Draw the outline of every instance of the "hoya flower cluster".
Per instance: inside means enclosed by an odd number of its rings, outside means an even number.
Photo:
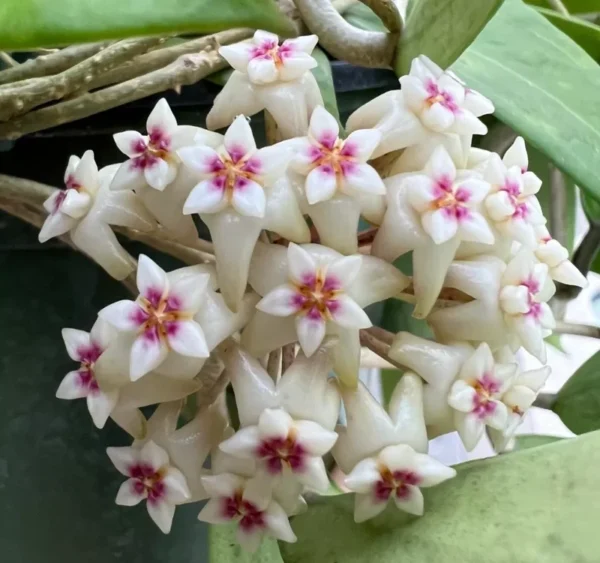
[[[109,448],[107,455],[125,479],[115,500],[126,507],[145,501],[150,516],[164,533],[170,530],[176,505],[208,499],[198,517],[213,524],[237,522],[239,542],[252,551],[265,535],[290,543],[296,539],[288,518],[306,508],[305,493],[326,493],[330,482],[323,456],[331,455],[345,476],[345,487],[356,494],[355,517],[357,523],[379,515],[389,504],[416,516],[424,513],[422,490],[455,476],[455,472],[427,455],[428,439],[457,430],[467,450],[473,449],[486,430],[499,451],[505,447],[548,376],[544,340],[555,324],[548,302],[555,290],[553,280],[580,286],[587,282],[569,261],[567,251],[549,235],[537,195],[542,183],[529,169],[524,139],[518,138],[503,156],[470,147],[473,136],[487,133],[480,116],[493,112],[492,103],[423,56],[413,61],[410,74],[400,79],[401,89],[386,93],[357,110],[347,122],[347,135],[325,107],[312,73],[315,35],[283,41],[261,30],[249,41],[220,49],[234,71],[207,118],[209,128],[226,128],[224,134],[178,124],[165,99],[160,100],[148,118],[146,136],[132,130],[115,135],[115,143],[128,159],[98,170],[92,151],[70,159],[65,176],[66,189],[56,192],[44,205],[49,214],[39,240],[69,233],[72,242],[118,280],[135,272],[138,294],[102,308],[90,332],[67,328],[62,331],[68,354],[80,366],[65,376],[56,395],[64,399],[85,398],[94,424],[101,429],[110,417],[134,438],[131,448]],[[381,300],[414,298],[414,315],[430,322],[436,341],[399,332],[390,346],[389,357],[406,368],[386,411],[358,380],[362,336],[372,327],[364,308]],[[110,226],[146,231],[193,249],[200,242],[192,216],[197,214],[211,232],[214,264],[193,264],[167,272],[146,255],[133,259],[119,244]],[[264,109],[274,117],[282,140],[258,149],[248,118]],[[514,357],[521,347],[540,360],[541,368],[522,373]],[[234,390],[239,429],[231,424],[222,393],[229,381]],[[183,403],[195,395],[196,413],[181,427],[178,422]],[[362,216],[377,232],[365,246],[357,231]],[[392,262],[412,252],[412,278],[399,271]],[[436,307],[441,290],[452,290],[455,302]],[[393,153],[383,176],[376,157]],[[159,405],[147,421],[139,408]],[[202,469],[210,454],[211,470]]]

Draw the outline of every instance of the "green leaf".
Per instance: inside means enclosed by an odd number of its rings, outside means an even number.
[[[562,0],[562,2],[570,14],[595,12],[599,10],[598,0]],[[550,5],[548,0],[526,0],[528,4],[549,9]]]
[[[561,437],[545,435],[520,435],[516,437],[516,450],[522,450],[542,446],[556,442],[566,438]]]
[[[597,101],[600,88],[600,67],[575,43],[551,24],[534,9],[517,0],[505,0],[504,4],[493,19],[477,39],[452,67],[471,87],[492,99],[496,108],[495,115],[545,154],[580,187],[600,198],[600,160],[597,156],[597,148],[600,144],[600,106]]]
[[[340,122],[337,100],[333,80],[331,65],[328,57],[321,49],[315,48],[311,55],[317,60],[318,66],[311,70],[319,86],[324,102],[325,108]]]
[[[511,561],[528,562],[563,563],[567,561],[594,562],[598,560],[600,541],[597,531],[597,511],[600,504],[600,432],[590,435],[466,464],[458,467],[458,476],[435,487],[423,489],[425,500],[425,514],[421,517],[402,516],[392,504],[381,517],[356,525],[352,515],[354,496],[348,495],[328,498],[322,504],[311,506],[308,512],[293,518],[292,525],[299,543],[280,545],[285,563],[333,562],[338,563],[390,562],[419,563],[432,561],[501,563]]]
[[[552,10],[542,8],[538,8],[539,13],[543,14],[549,21],[559,29],[570,37],[579,45],[595,60],[600,62],[600,26],[594,24],[572,16],[564,16]]]
[[[387,31],[384,25],[378,16],[369,8],[363,4],[357,3],[344,12],[343,17],[351,24],[358,28],[369,31]]]
[[[0,50],[18,50],[144,35],[191,32],[198,33],[209,33],[236,27],[245,27],[265,29],[283,35],[293,35],[294,31],[288,19],[281,13],[274,0],[63,0],[1,0],[0,5]]]
[[[581,434],[600,429],[600,351],[587,361],[572,375],[559,392],[552,406],[552,410],[559,416],[564,424],[574,433]]]
[[[407,74],[413,59],[422,54],[427,56],[443,68],[450,66],[473,41],[502,4],[502,0],[454,0],[450,1],[430,0],[421,0],[414,5],[409,14],[400,39],[395,65],[396,75],[401,76]]]
[[[249,553],[241,548],[236,539],[236,530],[237,526],[233,525],[229,526],[225,525],[210,525],[208,534],[209,538],[208,557],[208,563],[284,563],[277,544],[276,540],[269,538],[264,538],[258,550],[254,553]]]

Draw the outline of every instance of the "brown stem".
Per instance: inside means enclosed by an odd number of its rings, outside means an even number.
[[[349,23],[338,13],[329,0],[294,0],[303,19],[310,31],[318,36],[321,44],[330,54],[337,58],[360,66],[382,68],[391,68],[397,43],[397,34],[377,31],[367,31],[356,28]]]
[[[225,60],[215,51],[183,55],[166,67],[142,76],[93,93],[85,94],[77,98],[34,111],[12,121],[0,125],[0,139],[15,140],[26,134],[38,131],[80,119],[170,89],[178,89],[183,85],[194,84],[206,76],[227,66]]]
[[[71,46],[53,53],[41,56],[27,61],[18,66],[0,71],[0,85],[6,84],[22,80],[59,73],[88,58],[99,52],[110,43],[105,42]]]
[[[232,29],[212,35],[190,40],[171,47],[158,49],[146,54],[140,55],[112,70],[99,76],[86,85],[86,90],[91,91],[109,85],[127,81],[164,67],[174,61],[182,55],[200,52],[208,48],[216,48],[221,45],[225,45],[245,40],[252,35],[252,30],[244,29]]]
[[[371,227],[367,229],[358,233],[358,243],[359,247],[364,246],[371,245],[378,231],[378,227]]]
[[[561,321],[557,321],[554,331],[555,333],[582,336],[593,338],[600,338],[600,327],[570,323]]]
[[[390,358],[388,354],[389,352],[390,345],[380,340],[376,335],[371,332],[374,327],[367,329],[360,329],[360,341],[361,345],[366,347],[391,364],[404,372],[407,368],[398,363]]]
[[[394,334],[380,327],[374,326],[364,330],[368,331],[367,332],[382,342],[390,346],[395,338]]]
[[[164,42],[165,38],[153,37],[120,41],[104,49],[88,59],[82,61],[58,75],[30,80],[23,84],[18,83],[0,90],[0,120],[5,121],[17,115],[21,115],[38,106],[63,98],[72,92],[91,82],[96,77],[128,60],[135,55],[142,53]]]

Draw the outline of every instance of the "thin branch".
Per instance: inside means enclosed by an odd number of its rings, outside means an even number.
[[[320,42],[329,53],[337,58],[360,66],[382,68],[391,68],[397,43],[397,34],[377,31],[367,31],[356,28],[346,21],[336,10],[332,5],[330,0],[294,0],[304,21],[311,32],[319,36]]]
[[[0,58],[4,63],[10,67],[15,67],[19,66],[19,64],[11,55],[4,51],[0,51]]]
[[[389,352],[390,345],[380,340],[372,331],[372,327],[368,329],[360,329],[360,341],[361,345],[366,347],[379,356],[400,370],[405,371],[407,368],[391,359],[388,354]]]
[[[570,323],[562,321],[557,321],[554,331],[555,333],[582,336],[593,338],[600,338],[600,327]]]
[[[117,232],[122,234],[132,240],[138,241],[159,251],[170,255],[189,265],[193,265],[205,263],[214,263],[215,259],[214,255],[189,247],[176,241],[169,240],[161,227],[150,234],[128,228],[118,227],[111,227]]]
[[[153,38],[132,39],[120,41],[104,49],[88,59],[81,62],[57,75],[29,80],[22,84],[18,83],[0,90],[0,120],[5,121],[46,103],[65,98],[69,94],[85,86],[98,76],[130,59],[135,56],[165,42],[166,38],[151,37]]]
[[[227,63],[216,51],[183,55],[166,67],[142,76],[93,93],[83,95],[77,98],[34,111],[15,120],[0,125],[0,139],[15,140],[24,135],[80,119],[170,89],[177,89],[181,86],[193,84],[212,73],[226,67]]]
[[[109,44],[108,42],[97,43],[71,46],[53,53],[41,56],[27,61],[18,66],[0,71],[0,85],[6,84],[22,80],[59,73],[88,58],[99,52]]]
[[[589,273],[592,264],[600,248],[600,224],[596,225],[597,224],[590,223],[589,229],[574,254],[572,261],[574,265],[578,268],[581,273],[585,276]]]
[[[553,237],[564,246],[566,246],[567,230],[567,222],[566,218],[567,204],[567,196],[565,180],[564,176],[560,170],[553,165],[549,163],[550,171],[550,211],[549,215],[550,231]]]
[[[552,393],[542,393],[538,395],[533,404],[533,406],[546,409],[551,410],[553,405],[556,400],[556,394]]]
[[[2,174],[0,174],[0,195],[5,198],[10,199],[17,199],[23,202],[35,204],[39,206],[49,197],[52,195],[57,188],[26,179]]]
[[[182,55],[200,52],[209,48],[218,48],[218,46],[242,41],[252,35],[252,30],[244,29],[232,29],[212,35],[190,40],[174,46],[162,48],[143,55],[140,55],[112,70],[97,77],[86,86],[88,92],[105,86],[130,80],[166,66]]]
[[[39,211],[29,208],[26,204],[13,202],[0,199],[0,209],[39,229],[41,228],[45,218]],[[135,272],[123,280],[120,281],[130,293],[136,295],[138,292],[135,277]],[[68,236],[63,235],[58,237],[59,240],[74,250],[81,253],[85,256],[88,256],[79,250],[72,242]]]
[[[368,333],[375,337],[382,342],[390,346],[395,338],[394,334],[382,328],[375,326],[373,326],[368,329]]]
[[[398,7],[397,0],[359,0],[364,4],[370,8],[381,20],[387,29],[392,33],[399,33],[402,29],[403,23],[401,15]]]
[[[568,16],[570,15],[568,10],[561,0],[547,0],[549,6],[553,9],[559,13],[563,15]]]

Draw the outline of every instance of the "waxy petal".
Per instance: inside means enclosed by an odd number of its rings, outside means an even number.
[[[238,178],[234,187],[231,203],[235,210],[242,215],[260,218],[264,217],[266,206],[266,197],[265,192],[262,186],[253,180]]]
[[[129,300],[122,300],[105,307],[97,313],[99,317],[113,326],[119,331],[128,332],[136,331],[142,325],[146,318],[146,314],[137,303]]]
[[[247,118],[243,115],[239,115],[227,130],[224,137],[224,146],[230,156],[235,163],[242,158],[256,151],[256,144]]]
[[[370,457],[359,462],[346,477],[344,480],[344,485],[352,491],[361,494],[369,494],[372,492],[374,485],[381,479],[378,463],[375,458]]]
[[[424,109],[421,114],[421,120],[424,126],[434,132],[443,132],[449,129],[454,123],[455,117],[451,110],[450,110],[437,101],[436,103]]]
[[[375,194],[382,195],[386,193],[386,189],[384,184],[376,170],[371,166],[367,164],[356,164],[348,170],[344,177],[345,183],[345,187],[350,189],[369,194]]]
[[[509,168],[516,166],[524,173],[528,167],[528,157],[524,140],[522,137],[518,136],[510,147],[505,153],[502,160],[506,167]]]
[[[251,82],[258,85],[262,85],[271,83],[277,80],[279,73],[276,65],[273,59],[269,57],[267,58],[262,58],[258,57],[253,59],[249,62],[247,70],[248,76]]]
[[[162,297],[166,296],[169,290],[169,285],[166,272],[151,259],[148,256],[141,254],[138,260],[138,267],[136,281],[137,286],[141,296],[145,298],[154,305]]]
[[[165,98],[161,98],[157,103],[147,118],[146,127],[149,134],[159,134],[164,137],[168,138],[170,133],[177,127],[177,121],[168,103]]]
[[[287,256],[289,276],[292,281],[299,284],[304,284],[305,281],[315,275],[316,271],[317,265],[314,259],[305,249],[298,245],[293,243],[290,243],[287,250]]]
[[[56,393],[56,397],[60,399],[71,400],[87,397],[89,390],[87,386],[83,385],[82,384],[80,371],[71,371],[64,377],[59,386]]]
[[[470,211],[466,217],[460,219],[457,224],[461,239],[468,242],[476,242],[484,244],[493,244],[495,240],[494,235],[486,219],[479,212]]]
[[[137,463],[139,455],[139,450],[131,447],[107,447],[106,452],[116,469],[122,474],[130,478],[130,468]]]
[[[296,473],[299,482],[310,489],[320,493],[324,493],[327,492],[329,485],[329,480],[323,459],[320,457],[310,457],[305,460],[304,465],[300,471]]]
[[[245,42],[241,42],[230,45],[221,46],[218,51],[221,56],[227,61],[234,70],[245,73],[247,69],[250,60],[252,47],[251,43]]]
[[[361,129],[350,133],[344,142],[342,152],[352,156],[361,162],[367,162],[371,157],[373,153],[381,141],[382,134],[376,129]]]
[[[206,175],[210,175],[222,169],[224,166],[220,156],[215,149],[208,146],[197,146],[187,146],[179,149],[177,153],[183,164],[192,170],[200,174]]]
[[[113,135],[113,138],[118,149],[127,156],[131,158],[141,155],[146,150],[147,144],[147,138],[143,136],[137,131],[124,131]]]
[[[203,213],[217,213],[225,209],[228,205],[224,187],[220,181],[212,179],[207,179],[197,184],[190,193],[184,204],[183,213],[187,215],[194,213],[202,214]]]
[[[312,456],[321,457],[331,450],[337,439],[337,433],[324,428],[319,424],[310,420],[295,421],[294,425],[298,440],[304,449]]]
[[[375,517],[385,510],[388,501],[383,501],[377,498],[373,492],[365,494],[358,494],[355,496],[354,515],[354,520],[356,523],[360,523]]]
[[[267,294],[256,306],[256,308],[269,314],[277,316],[288,316],[296,313],[300,308],[298,298],[300,295],[291,285],[285,285],[279,286]]]
[[[350,297],[342,294],[335,298],[336,307],[331,312],[333,321],[342,327],[360,329],[372,327],[372,324],[368,316],[360,306]]]
[[[104,391],[101,390],[89,393],[86,400],[89,412],[96,427],[101,429],[105,426],[106,422],[114,409],[118,401],[119,395],[118,389],[108,389]]]
[[[201,307],[205,299],[208,287],[211,279],[211,274],[199,271],[196,273],[191,273],[173,281],[170,285],[168,303],[170,308],[195,314]]]
[[[474,403],[477,393],[473,387],[462,380],[458,380],[453,383],[448,398],[448,404],[454,409],[464,413],[468,413],[472,411],[474,407]]]
[[[295,323],[298,339],[303,351],[307,357],[310,357],[318,348],[321,344],[325,335],[326,325],[325,321],[321,318],[317,319],[312,319],[307,316],[298,316],[295,321]]]
[[[438,181],[442,179],[449,181],[454,181],[457,173],[455,164],[444,146],[440,145],[434,151],[425,166],[424,171],[432,178]]]
[[[66,191],[66,195],[60,207],[60,212],[65,214],[75,219],[80,219],[87,214],[92,203],[92,198],[88,193],[82,192],[78,192],[75,190],[70,189]]]
[[[135,487],[140,482],[136,479],[128,479],[122,483],[118,491],[115,501],[117,505],[124,506],[134,506],[138,504],[147,497],[145,488],[141,494]]]
[[[286,438],[294,425],[294,421],[288,413],[282,409],[272,409],[266,408],[259,417],[258,426],[259,434],[261,438]]]
[[[63,328],[61,333],[67,352],[70,358],[75,361],[81,362],[86,351],[90,346],[90,334],[82,330],[67,328]]]
[[[166,342],[154,330],[150,330],[143,333],[136,338],[131,349],[130,364],[130,376],[132,381],[136,381],[151,371],[158,367],[163,363],[167,356],[169,351]]]
[[[38,240],[42,243],[52,238],[60,236],[66,233],[72,229],[77,225],[78,220],[59,212],[50,214],[45,220],[39,233]]]
[[[438,245],[445,243],[454,237],[458,231],[458,222],[455,216],[449,213],[444,209],[438,209],[434,211],[428,211],[423,214],[421,218],[422,227],[433,240]]]
[[[189,321],[175,321],[168,324],[167,331],[167,340],[172,350],[184,356],[199,358],[206,358],[210,356],[203,330],[199,324],[191,320]]]
[[[278,76],[280,80],[285,81],[295,80],[299,78],[308,71],[318,66],[317,61],[311,56],[302,52],[296,52],[298,53],[293,53],[285,58],[282,65],[279,69]]]
[[[147,183],[144,175],[144,171],[141,167],[137,166],[134,160],[127,160],[120,165],[110,185],[110,189],[115,191],[122,190],[138,190],[147,185]]]
[[[360,255],[353,255],[351,256],[345,256],[334,261],[327,267],[327,279],[332,281],[340,286],[341,288],[346,289],[350,287],[356,279],[359,273],[363,263],[363,257]]]
[[[424,509],[424,498],[419,488],[412,485],[406,485],[406,492],[404,496],[392,495],[397,508],[405,512],[419,516],[423,515]]]
[[[337,177],[330,165],[316,166],[307,176],[305,183],[305,190],[308,203],[311,205],[331,199],[335,195],[337,188]]]
[[[160,500],[157,502],[147,502],[147,507],[148,513],[153,521],[164,534],[168,534],[171,529],[175,510],[175,506],[165,500]]]
[[[220,444],[219,449],[224,452],[233,456],[248,459],[255,459],[257,454],[257,448],[259,447],[261,438],[259,434],[258,426],[250,426],[245,428],[242,428],[231,437]]]
[[[454,416],[456,427],[464,446],[467,451],[472,451],[478,443],[483,435],[485,427],[484,422],[479,419],[475,414],[467,413],[469,414],[461,413],[457,411]]]
[[[144,176],[147,183],[153,188],[162,192],[175,179],[177,172],[177,167],[173,164],[164,160],[161,158],[157,158],[147,165],[144,169]]]
[[[309,136],[317,142],[327,148],[332,149],[339,136],[339,125],[336,119],[322,106],[318,106],[314,110],[311,116],[309,127]]]

